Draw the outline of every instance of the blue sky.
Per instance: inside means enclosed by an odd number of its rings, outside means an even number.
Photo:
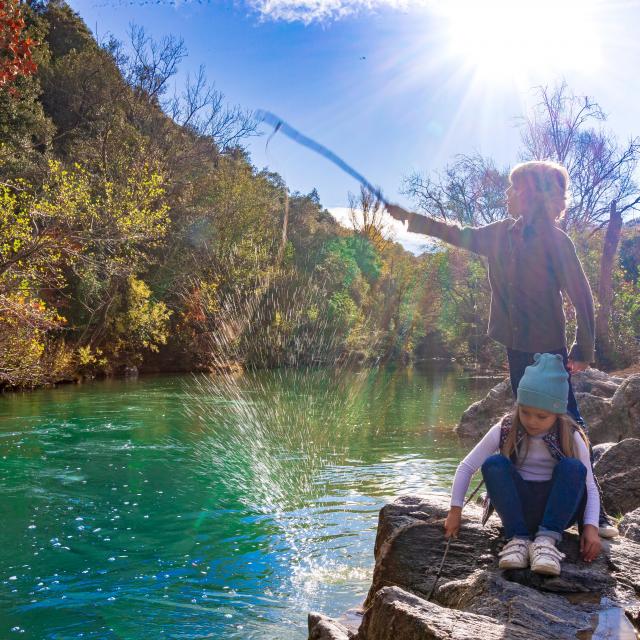
[[[399,192],[402,178],[414,170],[429,172],[441,168],[457,154],[478,152],[493,157],[501,167],[517,162],[519,136],[516,124],[533,100],[533,87],[566,79],[573,92],[594,97],[609,115],[608,127],[622,140],[640,132],[637,101],[640,96],[640,48],[634,30],[640,22],[640,2],[613,0],[538,0],[534,3],[507,0],[253,0],[230,2],[122,2],[118,0],[71,0],[71,5],[101,39],[109,33],[125,41],[130,23],[141,25],[155,39],[171,33],[184,39],[189,55],[181,67],[183,75],[205,64],[207,75],[231,102],[249,109],[268,109],[337,153],[375,184],[380,185],[389,199],[409,203]],[[280,172],[292,190],[306,193],[317,187],[322,203],[329,208],[346,206],[348,193],[359,190],[355,181],[321,158],[280,135],[274,137],[265,153],[266,135],[248,143],[254,164]]]

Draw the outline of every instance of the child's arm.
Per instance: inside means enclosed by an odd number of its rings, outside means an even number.
[[[580,550],[584,561],[589,562],[593,560],[600,554],[601,548],[601,543],[598,530],[599,524],[600,496],[594,480],[588,447],[580,435],[577,433],[574,434],[574,442],[577,452],[577,457],[587,469],[586,484],[587,498],[584,515],[584,526],[580,541]]]
[[[575,310],[576,316],[576,333],[574,343],[569,352],[569,359],[576,363],[584,363],[588,364],[594,360],[595,321],[593,297],[589,283],[576,252],[574,245],[570,238],[560,231],[561,240],[558,253],[560,263],[556,274],[563,290],[567,293]],[[584,368],[579,365],[575,369]]]
[[[457,468],[452,487],[451,506],[444,525],[446,537],[457,536],[461,521],[461,513],[466,493],[473,475],[481,466],[485,460],[499,449],[500,441],[500,422],[492,427],[483,438],[460,463]]]
[[[396,205],[389,204],[387,209],[392,217],[404,223],[408,222],[408,231],[438,238],[448,243],[482,255],[488,256],[500,250],[499,236],[501,227],[508,222],[504,220],[496,222],[480,227],[460,226],[448,223],[429,217],[410,212]]]

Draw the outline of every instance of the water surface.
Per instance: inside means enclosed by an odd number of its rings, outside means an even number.
[[[178,376],[107,382],[0,396],[0,638],[94,639],[205,638],[280,640],[306,637],[306,612],[315,609],[335,616],[361,602],[369,586],[378,509],[397,494],[448,490],[456,464],[465,452],[450,433],[462,410],[486,391],[492,380],[474,381],[454,373],[414,370],[346,372],[283,370],[220,378]]]

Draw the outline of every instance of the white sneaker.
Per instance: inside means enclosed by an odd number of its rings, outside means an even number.
[[[601,538],[610,539],[617,537],[620,535],[619,529],[612,524],[602,525],[599,528],[599,535]]]
[[[541,574],[556,576],[560,575],[561,571],[560,561],[566,556],[558,550],[553,539],[546,536],[539,536],[530,546],[530,551],[531,571]]]
[[[513,569],[526,568],[529,563],[529,554],[530,540],[519,538],[512,538],[503,548],[498,554],[500,559],[498,565],[500,569]]]
[[[620,536],[618,528],[614,524],[611,518],[607,514],[603,512],[601,506],[601,510],[599,522],[599,536],[603,538],[610,539]]]

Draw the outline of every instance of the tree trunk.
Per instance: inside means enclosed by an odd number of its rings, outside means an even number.
[[[289,214],[289,198],[288,193],[286,190],[285,193],[284,214],[283,218],[281,239],[277,253],[275,265],[277,269],[280,267],[283,259],[286,246],[287,242],[287,238]]]
[[[600,274],[598,292],[598,300],[599,304],[596,316],[596,353],[598,365],[604,368],[612,367],[613,363],[613,356],[611,344],[609,337],[609,327],[613,295],[613,276],[614,262],[622,230],[622,214],[618,211],[615,199],[610,206],[610,217],[605,235],[600,266]]]

